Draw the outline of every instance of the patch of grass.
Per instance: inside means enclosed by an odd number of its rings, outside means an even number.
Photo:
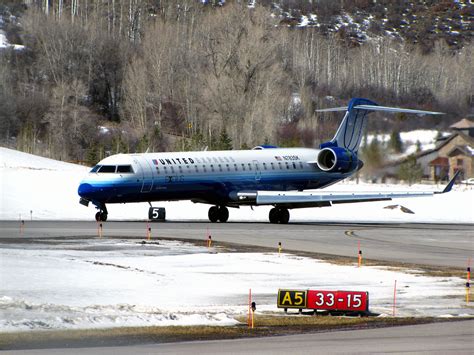
[[[246,324],[234,326],[177,326],[155,327],[135,327],[100,329],[70,330],[49,330],[25,332],[5,333],[0,334],[0,350],[51,348],[63,347],[70,348],[78,347],[121,346],[138,344],[206,340],[212,340],[296,334],[328,331],[338,329],[360,329],[418,324],[445,321],[453,321],[453,319],[422,318],[358,317],[301,316],[257,315],[255,319],[255,329],[249,329]],[[246,319],[242,316],[239,320],[246,323]]]

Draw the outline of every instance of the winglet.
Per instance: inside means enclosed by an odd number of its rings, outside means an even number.
[[[459,170],[458,170],[453,177],[448,183],[442,192],[438,192],[441,193],[445,193],[450,192],[457,178],[461,171]]]

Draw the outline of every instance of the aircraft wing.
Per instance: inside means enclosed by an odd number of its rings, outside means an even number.
[[[381,201],[391,200],[395,198],[408,198],[432,196],[437,194],[450,192],[459,173],[457,173],[449,182],[442,192],[433,191],[425,192],[421,191],[409,192],[339,192],[317,191],[312,192],[282,191],[264,191],[242,192],[237,193],[238,199],[243,203],[252,201],[257,205],[275,205],[288,208],[321,207],[326,207],[335,204]]]

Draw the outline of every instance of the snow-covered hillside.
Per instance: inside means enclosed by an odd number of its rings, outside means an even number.
[[[87,173],[90,168],[44,158],[0,147],[0,169],[1,193],[0,220],[29,219],[31,210],[33,219],[70,220],[93,220],[95,212],[94,206],[84,207],[78,203],[77,189],[81,180]],[[297,209],[291,211],[291,221],[298,221],[405,222],[464,223],[474,223],[474,189],[466,186],[456,186],[451,193],[425,198],[416,198],[382,202],[339,205],[328,208],[319,208]],[[157,202],[153,205],[166,207],[168,220],[207,220],[208,205],[196,205],[188,201],[181,202]],[[343,182],[331,187],[331,191],[375,191],[442,190],[443,186],[423,185],[414,185],[410,187],[405,185],[359,184],[352,182]],[[113,205],[108,206],[110,220],[125,219],[146,219],[149,207],[147,203]],[[270,207],[259,207],[252,210],[248,207],[232,209],[230,213],[230,221],[267,221]],[[401,208],[385,209],[386,206],[403,205],[415,214],[404,213]]]

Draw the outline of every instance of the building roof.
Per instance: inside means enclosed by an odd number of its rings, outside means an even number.
[[[473,122],[466,118],[463,119],[451,125],[450,128],[455,129],[465,129],[474,128],[474,122]]]
[[[458,131],[448,136],[445,140],[439,141],[435,148],[419,152],[413,155],[417,160],[420,158],[430,154],[436,152],[453,140],[455,137],[460,136],[464,138],[469,144],[474,143],[474,139],[460,131]],[[411,156],[406,156],[400,159],[388,162],[383,166],[386,167],[396,166],[403,163],[408,160]],[[469,145],[465,147],[470,147]],[[474,144],[471,145],[474,146]]]
[[[458,151],[467,156],[474,156],[474,149],[471,147],[467,145],[455,145],[447,154],[449,157],[454,156],[456,151]]]
[[[449,159],[445,157],[438,157],[427,164],[430,166],[436,166],[449,167]]]

